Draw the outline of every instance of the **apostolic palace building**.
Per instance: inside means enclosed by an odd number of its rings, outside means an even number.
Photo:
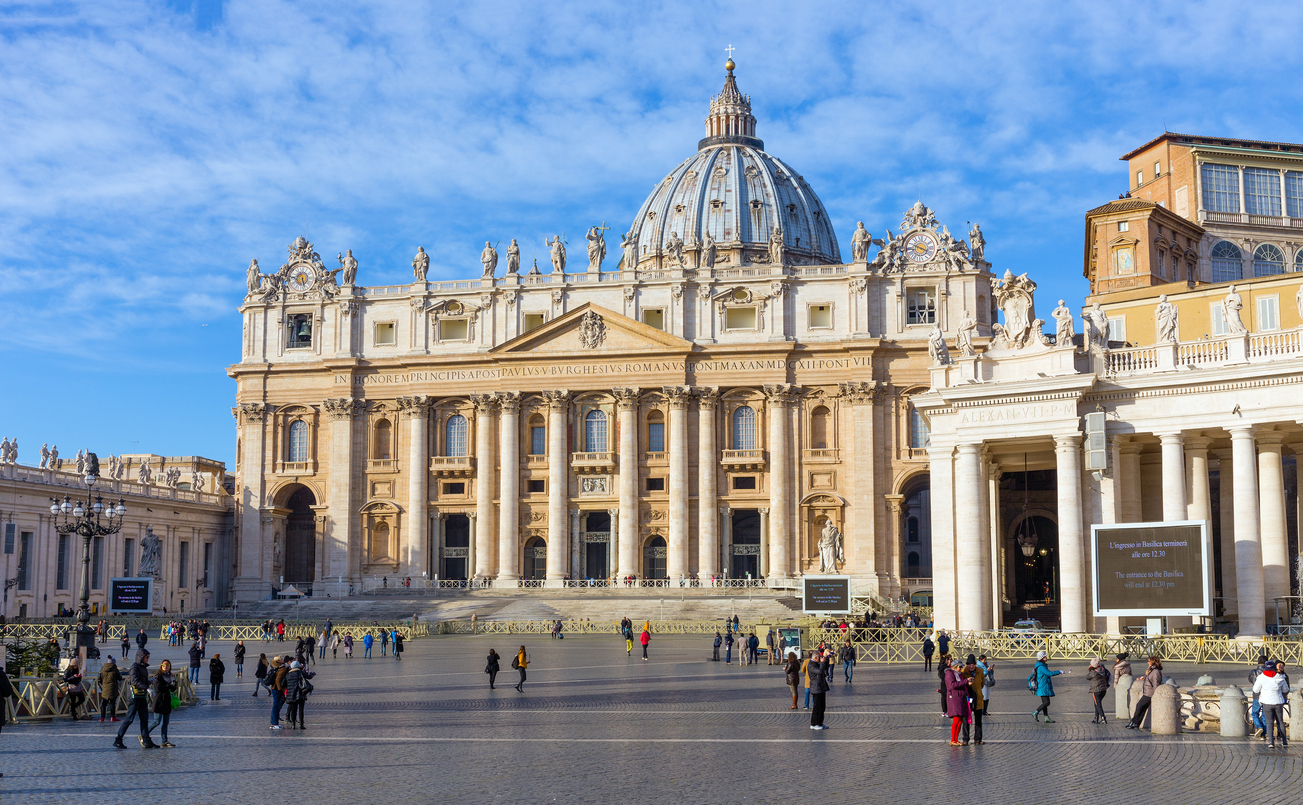
[[[486,245],[476,279],[429,281],[431,254],[416,250],[410,284],[361,286],[351,251],[329,271],[310,243],[298,238],[278,271],[250,264],[240,360],[228,370],[238,383],[236,597],[247,602],[287,585],[335,595],[370,577],[490,581],[497,587],[708,584],[750,578],[781,589],[807,574],[846,574],[862,593],[935,604],[938,625],[985,630],[1029,613],[1070,632],[1124,627],[1090,614],[1085,538],[1092,523],[1203,519],[1213,523],[1219,616],[1260,635],[1296,585],[1298,499],[1293,444],[1303,443],[1298,270],[1303,269],[1303,146],[1166,135],[1129,154],[1130,194],[1087,213],[1085,271],[1093,290],[1084,307],[1035,299],[1035,278],[998,272],[979,227],[954,231],[921,201],[896,220],[857,226],[845,254],[821,201],[799,172],[766,151],[730,63],[696,150],[657,184],[623,234],[594,226],[571,255],[560,238],[549,241],[549,266],[521,265],[519,247]]]

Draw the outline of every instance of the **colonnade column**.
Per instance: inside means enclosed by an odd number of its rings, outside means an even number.
[[[619,541],[617,545],[617,574],[623,576],[633,575],[641,577],[643,573],[637,561],[637,491],[638,442],[637,414],[639,390],[635,388],[619,388],[611,390],[616,399],[619,435],[618,449],[619,471]]]
[[[473,581],[477,574],[475,570],[477,553],[477,534],[478,512],[468,512],[467,516],[469,520],[469,534],[467,560],[467,576],[468,582]]]
[[[981,631],[989,627],[982,618],[987,596],[981,558],[983,543],[981,510],[983,493],[980,463],[980,444],[959,444],[954,465],[954,489],[956,508],[965,514],[957,519],[955,526],[955,543],[957,598],[957,628],[962,630]]]
[[[1253,427],[1248,425],[1230,427],[1232,447],[1234,514],[1235,566],[1240,636],[1261,636],[1265,634],[1265,606],[1262,544],[1259,527],[1257,461]]]
[[[1219,506],[1221,574],[1221,589],[1223,613],[1228,617],[1234,615],[1238,617],[1237,568],[1235,545],[1234,474],[1231,450],[1221,450],[1216,453],[1219,460]]]
[[[698,578],[704,580],[720,572],[719,563],[720,552],[717,526],[718,518],[716,510],[718,461],[716,455],[715,421],[718,391],[711,388],[700,388],[696,393],[698,404],[698,463],[699,467],[698,492]]]
[[[1061,628],[1064,633],[1078,633],[1086,631],[1087,590],[1082,511],[1080,433],[1054,436],[1056,457],[1061,619]]]
[[[519,519],[519,429],[518,425],[520,397],[518,392],[499,394],[498,401],[500,412],[499,461],[500,474],[499,511],[499,580],[516,580],[520,578],[520,559],[521,553]]]
[[[476,501],[476,515],[473,533],[475,562],[473,572],[475,578],[488,579],[493,577],[494,561],[493,538],[495,478],[494,474],[496,465],[493,447],[493,421],[496,399],[495,394],[471,395],[472,402],[476,405],[476,468],[475,477]]]
[[[323,402],[331,423],[330,446],[330,482],[328,490],[328,501],[330,516],[329,562],[327,576],[350,577],[349,554],[353,518],[352,513],[352,448],[353,422],[359,410],[359,402],[352,399],[330,399]]]
[[[1205,437],[1187,437],[1185,442],[1187,469],[1187,519],[1211,521],[1211,500],[1209,478],[1208,447],[1212,439]],[[1209,521],[1210,535],[1212,525]]]
[[[770,522],[769,519],[770,508],[766,507],[760,507],[758,511],[760,518],[760,528],[761,542],[759,560],[759,572],[761,577],[767,578],[769,571],[769,554],[768,550]]]
[[[936,626],[942,628],[956,628],[956,615],[958,608],[957,593],[955,581],[954,488],[953,445],[945,445],[934,439],[929,449],[930,495],[933,555],[934,619]]]
[[[408,535],[406,557],[407,569],[405,575],[416,577],[429,566],[426,557],[426,545],[428,530],[429,473],[428,422],[431,401],[426,397],[398,397],[397,403],[409,426],[408,509]]]
[[[1120,478],[1117,483],[1119,500],[1119,522],[1141,522],[1140,485],[1140,456],[1142,445],[1128,440],[1119,445],[1119,472]]]
[[[617,563],[617,550],[619,535],[619,508],[607,510],[610,521],[610,533],[608,534],[607,549],[608,578],[615,579],[619,574]]]
[[[731,573],[731,563],[729,559],[731,552],[731,522],[732,510],[728,507],[722,507],[718,509],[721,520],[721,554],[720,558],[721,566],[720,572],[722,576]]]
[[[840,399],[849,404],[851,425],[849,436],[840,442],[843,454],[854,468],[855,483],[851,487],[851,527],[841,523],[844,532],[849,532],[851,547],[846,563],[863,574],[876,576],[878,592],[885,597],[893,594],[891,579],[901,570],[898,566],[893,574],[891,557],[898,542],[893,542],[891,528],[878,529],[879,506],[873,504],[877,494],[876,471],[880,452],[875,444],[875,419],[882,392],[877,383],[872,381],[840,383]]]
[[[688,568],[688,545],[687,520],[688,498],[688,466],[686,408],[691,393],[685,387],[667,387],[663,390],[668,400],[669,416],[668,427],[669,433],[668,456],[669,465],[668,482],[668,529],[667,574],[672,580],[678,577],[686,576]]]
[[[983,572],[990,585],[990,629],[998,629],[1002,625],[1003,615],[1002,581],[1004,564],[1002,560],[1003,541],[1001,531],[999,480],[1001,473],[998,462],[989,460],[986,465],[987,501],[988,552],[983,558]]]
[[[770,574],[778,578],[787,578],[793,575],[790,547],[792,531],[790,521],[792,501],[792,494],[790,482],[791,464],[789,445],[788,404],[792,396],[791,386],[787,384],[764,386],[768,401],[767,419],[768,423],[770,502],[769,539],[768,549]]]
[[[262,559],[262,509],[265,504],[264,496],[265,420],[272,407],[263,403],[243,403],[238,408],[242,426],[241,447],[243,463],[239,470],[241,485],[239,564],[237,582],[237,600],[261,600],[265,594],[266,584],[270,577],[264,578],[264,563]],[[332,462],[335,455],[333,442],[335,425],[332,423]],[[328,569],[332,566],[327,562],[319,565]]]
[[[1285,515],[1285,493],[1282,468],[1282,450],[1283,432],[1264,431],[1257,434],[1259,486],[1259,506],[1263,562],[1264,608],[1274,612],[1277,598],[1290,596],[1290,568],[1288,538]],[[1290,606],[1286,601],[1286,614]]]
[[[567,526],[567,489],[568,485],[567,414],[570,393],[566,390],[542,392],[548,407],[547,447],[548,457],[548,534],[547,547],[548,555],[546,577],[549,581],[563,581],[569,571],[570,544]]]
[[[1184,447],[1182,433],[1160,433],[1161,450],[1162,498],[1163,521],[1185,520],[1188,514],[1186,500],[1186,483],[1184,461]]]

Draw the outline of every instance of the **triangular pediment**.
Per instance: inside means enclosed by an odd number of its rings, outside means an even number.
[[[594,357],[602,355],[652,351],[659,352],[688,352],[694,347],[691,342],[595,304],[586,303],[539,327],[496,347],[490,352],[503,357],[527,354],[552,354],[579,357]]]

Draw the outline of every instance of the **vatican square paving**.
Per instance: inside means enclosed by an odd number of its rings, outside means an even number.
[[[825,732],[810,732],[807,710],[788,711],[790,699],[777,668],[709,662],[710,640],[702,636],[657,637],[645,662],[615,634],[525,638],[531,663],[523,694],[512,689],[517,676],[504,663],[497,690],[490,692],[482,668],[490,646],[506,657],[523,642],[520,636],[449,636],[411,641],[403,662],[386,657],[321,660],[303,732],[269,731],[269,699],[251,697],[251,677],[224,686],[222,703],[203,702],[175,713],[170,733],[177,748],[144,753],[129,732],[127,750],[113,750],[110,725],[95,722],[9,725],[0,742],[4,802],[129,802],[146,789],[150,800],[239,803],[270,797],[304,796],[315,802],[429,802],[449,796],[520,802],[790,802],[817,792],[818,799],[842,802],[947,802],[980,796],[994,802],[1131,802],[1144,795],[1159,801],[1217,802],[1278,802],[1303,771],[1297,753],[1268,750],[1258,742],[1197,735],[1163,737],[1092,724],[1081,663],[1052,664],[1075,672],[1061,678],[1051,726],[1030,719],[1035,700],[1021,684],[1029,662],[1003,661],[983,747],[950,748],[936,697],[936,677],[914,666],[860,664],[850,685],[835,673]],[[1184,685],[1200,674],[1243,676],[1238,666],[1173,664],[1167,670]],[[162,646],[154,660],[183,660],[182,649]],[[230,645],[213,642],[209,650],[229,658]],[[254,653],[287,644],[250,644]]]

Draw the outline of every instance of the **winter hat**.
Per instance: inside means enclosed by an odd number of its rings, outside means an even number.
[[[966,659],[966,663],[971,665],[976,664],[976,659],[975,655],[970,653]]]
[[[1047,654],[1044,650],[1036,652],[1036,659],[1039,661],[1047,658]]]
[[[1130,655],[1125,652],[1116,655],[1118,661],[1126,661]]]
[[[292,669],[296,669],[301,667],[301,664],[296,660],[290,663],[291,670]]]
[[[107,662],[112,664],[116,664],[116,660],[111,654],[107,656]]]

